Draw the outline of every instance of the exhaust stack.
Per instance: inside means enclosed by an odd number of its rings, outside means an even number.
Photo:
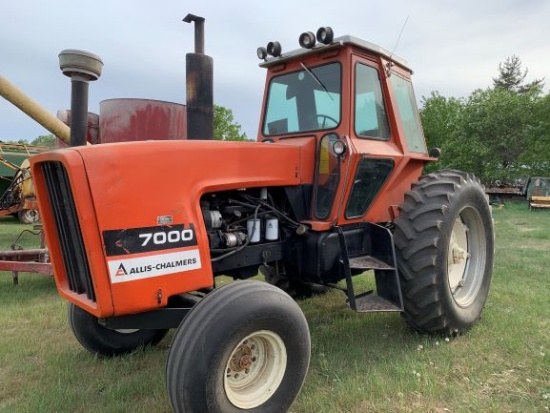
[[[99,56],[83,51],[71,49],[67,49],[60,52],[59,57],[59,63],[61,71],[67,76],[71,78],[71,116],[70,139],[70,146],[79,146],[86,145],[88,110],[88,87],[89,81],[95,81],[100,77],[103,66],[103,63]]]
[[[213,140],[213,58],[204,54],[204,18],[189,13],[182,21],[195,24],[195,52],[186,54],[186,94],[187,116],[187,139],[192,140]]]

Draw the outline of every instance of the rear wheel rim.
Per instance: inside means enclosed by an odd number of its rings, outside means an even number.
[[[474,302],[480,290],[482,284],[485,264],[485,257],[486,245],[485,230],[482,219],[477,209],[471,206],[465,206],[460,212],[453,224],[448,250],[447,261],[447,269],[449,288],[456,303],[462,307],[467,307]]]
[[[287,353],[285,344],[279,335],[271,331],[261,330],[249,335],[239,342],[231,354],[225,368],[224,385],[225,393],[229,401],[236,407],[242,409],[252,409],[266,402],[276,391],[282,382],[287,363]]]
[[[22,216],[23,220],[30,223],[34,223],[38,221],[39,221],[39,214],[37,210],[36,210],[28,209],[30,210],[26,210],[22,211]]]

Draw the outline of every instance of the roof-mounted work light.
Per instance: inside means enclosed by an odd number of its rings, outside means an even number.
[[[316,42],[315,37],[315,36],[312,32],[308,31],[303,33],[299,36],[299,45],[303,48],[310,49],[314,47]]]
[[[324,44],[329,44],[333,41],[334,35],[333,31],[331,27],[320,27],[316,33],[316,37],[318,41]]]
[[[266,49],[268,54],[274,57],[277,57],[281,55],[282,49],[282,48],[279,42],[275,41],[267,43],[267,49]]]
[[[260,59],[265,61],[267,57],[267,49],[264,47],[258,47],[257,50],[257,57]]]

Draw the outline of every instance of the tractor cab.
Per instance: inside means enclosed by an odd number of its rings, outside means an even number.
[[[373,222],[389,221],[395,217],[392,208],[403,201],[403,194],[421,174],[423,166],[429,160],[410,78],[412,72],[404,60],[373,44],[351,36],[334,37],[330,28],[320,28],[316,35],[306,31],[298,38],[301,48],[284,54],[278,41],[258,49],[258,57],[265,61],[259,65],[267,70],[266,93],[258,135],[258,141],[303,145],[305,140],[315,140],[315,173],[311,206],[312,228],[324,229],[332,222],[343,224],[366,220]],[[385,197],[377,203],[376,198],[384,187],[389,188]]]

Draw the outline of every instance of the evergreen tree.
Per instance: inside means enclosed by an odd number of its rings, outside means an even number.
[[[528,69],[522,70],[522,63],[519,57],[515,55],[513,55],[506,58],[504,62],[499,63],[498,69],[499,73],[498,77],[492,79],[495,89],[500,88],[519,93],[533,93],[537,95],[541,93],[544,86],[543,79],[536,79],[533,81],[528,83],[524,83],[528,73]]]

